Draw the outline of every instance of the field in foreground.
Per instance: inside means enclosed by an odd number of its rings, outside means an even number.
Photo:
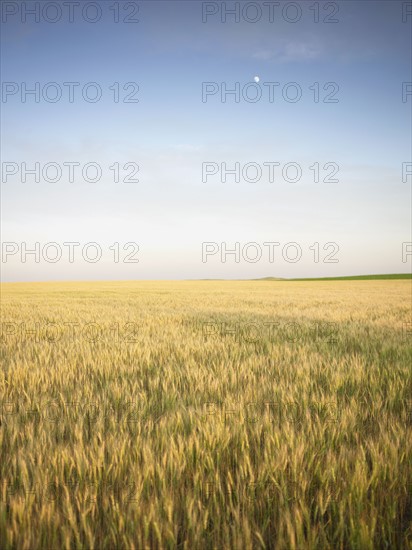
[[[72,548],[102,549],[145,548],[218,549],[412,549],[412,480],[411,281],[406,280],[378,281],[279,282],[135,282],[3,284],[0,391],[0,545],[3,549]]]

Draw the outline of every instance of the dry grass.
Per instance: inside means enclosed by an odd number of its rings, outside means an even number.
[[[0,514],[0,546],[5,549],[114,548],[257,549],[349,549],[412,548],[412,489],[411,281],[267,282],[170,282],[5,284],[2,288],[2,329],[0,388],[1,411]]]

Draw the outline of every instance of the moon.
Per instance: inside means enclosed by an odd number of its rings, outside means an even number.
[[[257,84],[260,80],[259,76],[255,76],[254,79],[254,80]]]

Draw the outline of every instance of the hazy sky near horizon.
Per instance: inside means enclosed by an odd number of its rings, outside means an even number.
[[[411,242],[411,123],[412,85],[411,60],[412,3],[395,1],[285,2],[211,2],[175,1],[85,2],[73,7],[74,21],[70,23],[67,2],[3,2],[2,25],[2,275],[2,281],[134,279],[298,277],[411,271],[412,254],[402,257],[402,243]],[[102,258],[94,263],[83,257],[84,246],[93,241],[101,248]],[[231,173],[222,179],[222,162],[231,170],[239,163],[239,182]],[[23,182],[24,162],[30,171],[39,163],[39,181],[30,173]],[[83,171],[88,162],[100,165],[101,179],[93,183],[94,166]],[[83,4],[96,4],[102,18],[94,23],[87,21],[98,13],[93,5],[82,15]],[[40,242],[38,263],[34,254],[23,257],[24,246],[32,250]],[[57,169],[48,163],[58,163],[62,173],[60,181],[52,182]],[[224,255],[224,247],[233,250],[239,242],[239,255]],[[67,242],[77,242],[70,263]],[[22,13],[29,7],[38,10],[38,23],[33,15]],[[58,4],[63,12],[60,20],[52,23]],[[58,261],[45,261],[57,255],[59,246],[63,257]],[[73,163],[74,178],[69,182],[69,163]],[[319,262],[315,261],[315,243],[319,243]],[[23,92],[34,88],[38,82],[38,95]],[[237,9],[238,19],[223,10]],[[328,254],[339,262],[324,263]],[[208,242],[207,255],[201,253],[204,242]],[[99,101],[93,101],[97,89],[102,94]],[[272,166],[274,181],[270,181],[268,167]],[[261,169],[261,181],[252,180]],[[114,182],[117,165],[120,182]],[[237,88],[240,94],[223,93]]]

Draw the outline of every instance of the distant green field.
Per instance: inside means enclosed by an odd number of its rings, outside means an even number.
[[[278,281],[323,281],[354,280],[384,280],[407,279],[412,279],[412,273],[405,273],[403,274],[389,274],[367,275],[346,276],[338,277],[309,278],[285,279],[270,277],[260,279],[258,280],[271,281],[269,280]]]

